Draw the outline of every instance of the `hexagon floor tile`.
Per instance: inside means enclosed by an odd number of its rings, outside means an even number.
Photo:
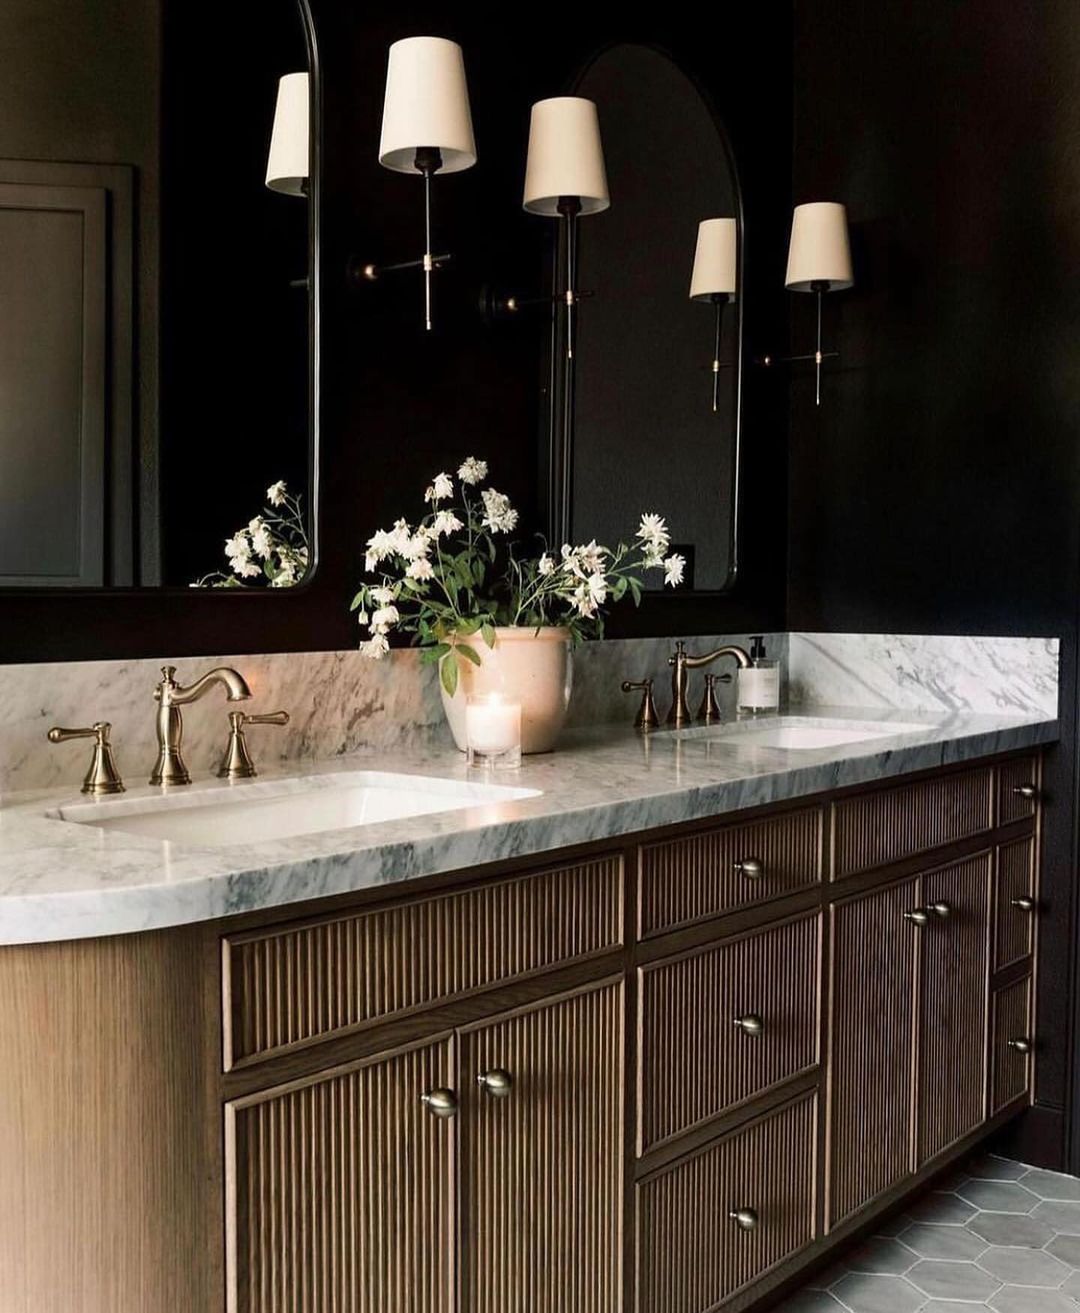
[[[1080,1313],[1080,1180],[985,1154],[906,1208],[906,1214],[883,1222],[876,1236],[865,1239],[777,1306],[775,1313]]]

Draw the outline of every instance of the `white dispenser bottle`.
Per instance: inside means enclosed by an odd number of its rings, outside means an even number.
[[[751,635],[750,656],[753,664],[749,667],[739,669],[737,677],[737,713],[740,718],[753,718],[778,714],[779,709],[780,679],[779,662],[766,657],[763,635]]]

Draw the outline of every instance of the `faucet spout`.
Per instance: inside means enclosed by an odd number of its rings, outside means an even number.
[[[175,681],[175,666],[162,667],[163,678],[155,688],[154,697],[158,704],[156,723],[158,758],[150,778],[151,785],[181,785],[191,783],[191,778],[182,755],[183,720],[180,708],[197,701],[216,685],[221,685],[226,691],[227,700],[231,702],[246,700],[251,697],[250,688],[239,672],[229,667],[215,667],[185,688]]]
[[[731,656],[740,668],[749,668],[753,662],[748,652],[740,646],[733,644],[722,645],[713,651],[702,655],[692,656],[685,652],[685,642],[679,641],[676,645],[675,653],[667,660],[672,669],[672,705],[667,717],[667,723],[678,728],[690,724],[692,720],[686,699],[689,670],[704,667],[724,656]]]
[[[235,669],[228,667],[219,667],[211,670],[185,688],[169,681],[168,701],[175,706],[187,705],[198,700],[216,684],[220,684],[225,688],[228,701],[233,702],[250,699],[252,695],[249,686],[242,676]],[[163,681],[162,687],[166,687],[166,681]]]

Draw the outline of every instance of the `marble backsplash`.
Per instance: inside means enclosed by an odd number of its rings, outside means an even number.
[[[1057,639],[807,634],[766,634],[767,653],[784,664],[790,705],[810,708],[828,705],[1057,714]],[[421,666],[416,651],[402,650],[374,663],[351,651],[187,658],[178,662],[178,679],[186,683],[216,664],[234,665],[245,676],[254,694],[251,711],[289,710],[288,727],[252,727],[248,736],[256,762],[268,768],[292,761],[327,759],[365,749],[402,749],[433,741],[449,744],[434,668]],[[0,787],[9,790],[78,784],[89,760],[89,745],[82,741],[51,747],[44,738],[49,727],[110,720],[118,766],[130,785],[145,783],[156,756],[153,692],[163,660],[142,660],[0,666]],[[583,645],[575,653],[570,725],[632,723],[639,695],[621,693],[621,680],[653,676],[661,717],[670,705],[667,661],[673,638],[610,640]],[[215,689],[201,703],[185,709],[184,753],[194,774],[204,776],[215,771],[227,739],[227,704]],[[690,651],[706,650],[728,641],[748,645],[747,634],[688,637]],[[734,683],[719,686],[724,717],[734,715]],[[701,693],[697,675],[689,698],[693,709]]]

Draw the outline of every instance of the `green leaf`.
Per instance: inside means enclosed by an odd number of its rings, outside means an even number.
[[[620,577],[617,581],[612,591],[612,596],[614,601],[620,600],[624,595],[627,589],[628,583],[627,577]]]
[[[482,664],[479,654],[471,647],[464,644],[460,644],[455,647],[458,656],[470,662],[478,667]]]
[[[449,653],[451,649],[449,645],[443,643],[421,649],[420,656],[421,664],[426,665],[433,664]]]
[[[466,637],[473,635],[481,628],[481,621],[477,619],[469,618],[460,620],[457,626],[457,631],[461,636]]]
[[[362,588],[355,596],[352,601],[349,608],[350,611],[355,611],[359,609],[364,605],[366,594],[366,589]]]
[[[494,626],[488,622],[484,622],[481,626],[481,636],[486,645],[490,648],[494,648],[496,637]]]
[[[456,661],[450,658],[442,660],[440,671],[441,681],[444,689],[451,698],[455,695],[458,683],[458,666]]]
[[[640,605],[642,594],[642,589],[640,581],[631,575],[628,579],[629,586],[636,606]]]

